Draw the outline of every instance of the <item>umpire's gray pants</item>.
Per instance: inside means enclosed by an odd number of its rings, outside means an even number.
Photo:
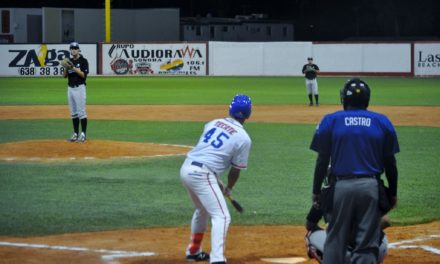
[[[327,237],[324,248],[324,256],[323,260],[324,264],[337,264],[344,263],[346,254],[347,246],[352,245],[353,249],[351,259],[351,263],[360,264],[374,264],[378,263],[378,253],[380,234],[380,214],[378,206],[378,181],[374,178],[361,178],[357,179],[340,180],[336,182],[333,204],[330,221],[327,230]]]

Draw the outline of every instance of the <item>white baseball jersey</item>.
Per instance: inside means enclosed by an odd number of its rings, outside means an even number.
[[[251,145],[251,139],[240,123],[231,117],[213,120],[205,125],[203,133],[196,147],[187,154],[188,159],[202,163],[219,176],[221,175],[232,166],[241,169],[246,169],[247,167],[249,153]]]

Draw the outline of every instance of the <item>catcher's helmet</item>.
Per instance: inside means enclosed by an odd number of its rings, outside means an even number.
[[[370,89],[366,82],[358,78],[354,78],[347,81],[342,89],[340,94],[341,102],[345,109],[349,106],[365,109],[368,107],[370,98]]]
[[[246,95],[241,95],[239,94],[234,97],[229,107],[229,113],[231,117],[238,119],[247,119],[251,115],[252,107],[252,103],[250,98]]]

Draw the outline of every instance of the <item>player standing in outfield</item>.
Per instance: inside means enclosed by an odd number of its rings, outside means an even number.
[[[224,195],[230,196],[233,188],[239,177],[241,169],[245,169],[247,166],[249,153],[252,141],[243,127],[244,121],[250,117],[252,104],[250,98],[245,95],[236,95],[229,106],[229,113],[230,117],[214,120],[206,124],[196,147],[188,153],[180,172],[182,183],[186,188],[196,208],[192,219],[190,243],[186,250],[186,261],[209,261],[213,264],[226,264],[226,259],[224,254],[227,232],[231,218],[225,200]],[[202,251],[201,245],[209,216],[212,222],[211,233],[211,251],[210,255]],[[227,186],[220,186],[217,178],[229,169]]]
[[[302,69],[302,73],[305,74],[306,86],[310,103],[309,102],[309,106],[313,106],[313,96],[314,94],[316,105],[317,106],[319,106],[319,101],[318,86],[316,76],[317,78],[317,73],[319,73],[319,67],[315,64],[313,63],[313,59],[314,58],[310,57],[307,59],[308,63],[304,65]]]
[[[324,248],[324,264],[344,263],[347,248],[352,241],[353,250],[351,256],[351,263],[378,263],[379,253],[380,230],[379,226],[381,215],[379,208],[379,176],[385,171],[391,196],[391,205],[395,206],[397,199],[397,180],[398,176],[395,155],[400,150],[395,130],[388,118],[384,115],[367,110],[370,97],[370,89],[366,83],[355,77],[347,82],[341,92],[341,100],[344,110],[326,115],[321,121],[317,128],[310,148],[318,153],[314,175],[312,200],[315,208],[326,202],[319,198],[321,194],[321,186],[326,175],[328,166],[331,160],[331,183],[334,188],[333,197],[329,200],[330,210],[326,210],[326,214],[329,213],[329,224],[327,230],[327,237]]]
[[[86,106],[86,80],[89,70],[88,61],[80,53],[79,43],[73,41],[70,45],[70,52],[72,56],[69,63],[65,66],[64,77],[68,79],[68,92],[67,94],[69,107],[73,124],[73,129],[74,131],[72,137],[68,140],[71,142],[85,142],[86,140],[87,121]],[[82,130],[79,134],[79,127],[80,123]]]

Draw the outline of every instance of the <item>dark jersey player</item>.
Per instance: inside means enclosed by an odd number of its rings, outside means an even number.
[[[313,63],[313,59],[314,58],[310,57],[308,59],[308,63],[304,65],[302,69],[302,73],[305,74],[305,78],[307,91],[310,103],[308,104],[313,107],[313,95],[315,98],[316,106],[319,106],[319,96],[317,80],[317,73],[319,73],[319,67],[315,64]]]
[[[72,69],[65,70],[64,77],[68,79],[68,100],[69,108],[73,124],[73,134],[69,141],[74,142],[85,142],[86,140],[87,119],[86,106],[86,80],[89,70],[88,61],[80,53],[79,43],[73,41],[69,46],[72,57],[70,59],[73,65]],[[79,127],[80,123],[82,130],[80,134]]]

